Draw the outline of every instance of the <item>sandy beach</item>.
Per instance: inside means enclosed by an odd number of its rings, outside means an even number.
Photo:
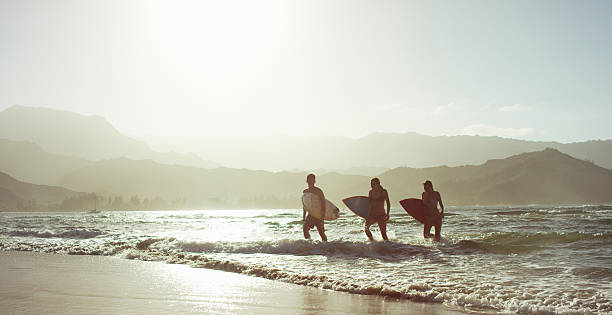
[[[192,268],[184,265],[174,265],[162,263],[127,260],[114,257],[61,255],[26,252],[2,251],[0,255],[0,312],[4,314],[81,314],[85,313],[116,314],[208,313],[221,314],[358,314],[458,314],[440,305],[337,292],[213,270]]]

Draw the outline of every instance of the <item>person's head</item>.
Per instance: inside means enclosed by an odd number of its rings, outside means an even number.
[[[380,187],[380,180],[377,178],[372,178],[371,181],[371,187],[374,188]]]
[[[433,192],[433,185],[431,181],[427,180],[423,183],[423,184],[425,191],[431,192],[432,190]]]
[[[310,187],[314,186],[315,182],[315,175],[311,173],[307,175],[306,181],[309,186]]]

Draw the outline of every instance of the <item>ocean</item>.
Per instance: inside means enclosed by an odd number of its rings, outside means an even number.
[[[329,242],[321,243],[316,229],[311,230],[312,241],[302,239],[302,209],[272,210],[226,210],[75,213],[0,213],[0,251],[30,251],[79,255],[101,255],[140,260],[184,264],[197,268],[209,268],[331,290],[442,304],[451,309],[468,312],[538,314],[603,314],[612,313],[612,206],[583,206],[565,207],[532,206],[528,207],[448,207],[442,228],[443,241],[436,243],[422,238],[422,226],[400,209],[392,209],[388,227],[389,242],[382,242],[377,226],[371,228],[377,242],[369,242],[364,233],[364,220],[343,209],[340,218],[325,225]]]

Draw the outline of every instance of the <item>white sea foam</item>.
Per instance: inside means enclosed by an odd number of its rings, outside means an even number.
[[[70,229],[68,230],[60,231],[42,230],[44,231],[28,230],[13,230],[6,233],[7,235],[12,236],[24,237],[47,238],[67,238],[84,239],[91,238],[99,236],[103,234],[103,232],[95,230],[81,229]]]

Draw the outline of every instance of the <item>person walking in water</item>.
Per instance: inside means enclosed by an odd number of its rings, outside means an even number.
[[[310,230],[315,226],[323,242],[327,241],[324,228],[324,220],[316,218],[310,214],[303,207],[303,231],[305,239],[310,239]],[[326,200],[322,190],[315,186],[315,174],[308,174],[306,180],[309,187],[302,192],[305,193],[311,193],[317,195],[321,203],[321,209],[325,209]]]
[[[368,218],[366,218],[365,225],[365,233],[370,240],[373,241],[373,237],[369,228],[373,224],[377,222],[382,236],[385,241],[388,240],[386,232],[386,224],[389,218],[390,210],[390,203],[387,190],[382,187],[378,178],[373,178],[371,181],[371,189],[368,196],[370,201],[370,214]],[[385,211],[385,202],[386,204],[386,214]]]
[[[434,241],[440,241],[441,235],[441,231],[442,219],[444,216],[444,207],[439,191],[434,191],[432,182],[428,180],[423,183],[424,188],[424,192],[422,194],[422,200],[425,206],[425,220],[423,234],[425,238],[430,238],[431,236],[430,232],[433,225],[435,228],[435,232]],[[439,202],[441,210],[440,212],[437,206]]]

